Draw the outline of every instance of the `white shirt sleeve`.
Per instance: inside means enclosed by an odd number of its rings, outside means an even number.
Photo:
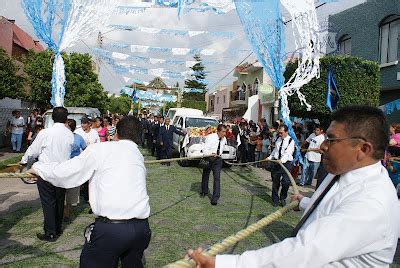
[[[208,135],[206,138],[204,146],[204,155],[207,156],[211,155],[212,154],[217,152],[213,151],[213,135]]]
[[[55,186],[63,188],[73,188],[81,185],[92,177],[96,169],[96,160],[95,153],[92,146],[88,146],[80,155],[62,163],[57,163],[53,162],[49,163],[36,162],[32,167],[35,172],[44,180],[49,182]]]
[[[37,158],[41,152],[41,148],[42,146],[43,140],[45,133],[44,129],[43,131],[40,131],[37,136],[33,142],[28,148],[21,160],[22,165],[23,164],[26,164],[28,160],[30,157],[35,158]]]
[[[288,161],[292,161],[293,159],[293,155],[295,148],[295,142],[292,138],[287,146],[286,150],[283,152],[282,153],[281,161],[282,163],[286,163]]]
[[[307,197],[303,197],[300,202],[299,204],[299,208],[304,211],[309,206],[311,199],[312,198]]]
[[[216,268],[231,268],[276,267],[282,268],[297,267],[323,267],[332,262],[372,252],[378,248],[384,248],[392,238],[393,229],[391,231],[388,223],[390,220],[384,206],[377,200],[371,200],[368,205],[357,200],[341,205],[330,214],[313,221],[305,228],[300,230],[296,238],[288,238],[276,244],[257,250],[244,252],[242,255],[219,255],[216,259]]]

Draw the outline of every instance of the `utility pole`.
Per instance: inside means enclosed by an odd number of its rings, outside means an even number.
[[[101,59],[99,53],[96,57],[95,70],[95,71],[98,75],[100,73],[100,69]],[[97,48],[101,49],[103,46],[103,37],[100,31],[98,32],[97,43]]]

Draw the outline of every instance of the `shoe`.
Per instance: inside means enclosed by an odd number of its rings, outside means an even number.
[[[89,209],[88,214],[93,214],[93,213],[92,209]]]
[[[38,239],[42,241],[50,242],[54,242],[56,241],[58,237],[56,235],[52,234],[42,234],[38,233],[36,234]]]
[[[66,217],[66,215],[63,219],[63,222],[67,223],[71,222],[71,218],[70,217]]]
[[[215,206],[219,203],[215,200],[211,200],[210,204],[211,202],[211,205]]]
[[[296,185],[303,187],[304,187],[304,184],[303,183],[299,183]]]
[[[207,196],[207,193],[200,193],[200,197],[203,198]]]
[[[57,237],[60,237],[63,233],[63,231],[61,230],[56,232]]]
[[[278,202],[273,202],[273,207],[277,207],[278,206]]]
[[[286,200],[281,200],[281,202],[280,202],[282,207],[285,207],[286,205]]]

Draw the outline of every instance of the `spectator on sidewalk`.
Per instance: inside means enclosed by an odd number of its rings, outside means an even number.
[[[19,110],[15,110],[14,112],[14,116],[11,120],[11,128],[12,126],[11,135],[11,140],[13,152],[19,153],[21,150],[22,142],[22,138],[24,131],[25,123],[24,119],[21,115]]]

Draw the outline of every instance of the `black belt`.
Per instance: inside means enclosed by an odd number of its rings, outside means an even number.
[[[105,217],[100,216],[95,219],[96,222],[113,223],[132,223],[136,222],[147,221],[147,219],[139,219],[135,218],[129,219],[122,219],[120,220],[110,219],[106,217]]]

